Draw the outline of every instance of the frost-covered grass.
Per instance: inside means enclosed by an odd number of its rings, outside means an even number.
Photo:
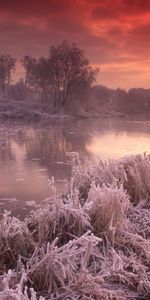
[[[29,97],[29,99],[23,100],[1,100],[0,98],[0,120],[22,121],[47,121],[51,118],[52,119],[68,119],[76,117],[78,117],[72,113],[67,112],[67,111],[63,113],[57,113],[55,112],[51,102],[38,101]]]
[[[50,114],[50,109],[48,104],[35,101],[32,99],[22,101],[12,100],[1,100],[0,98],[0,119],[3,120],[27,120],[31,120],[36,121],[44,119],[48,119],[48,118]]]
[[[121,300],[126,299],[150,299],[150,156],[145,154],[127,157],[117,161],[111,160],[104,162],[99,160],[95,163],[88,163],[82,165],[77,155],[72,153],[73,164],[72,175],[66,195],[58,196],[52,179],[51,183],[54,193],[52,198],[42,204],[40,208],[33,212],[22,222],[18,219],[13,217],[6,211],[0,222],[0,300],[31,300],[43,299],[74,300],[84,299],[88,300],[111,299]]]

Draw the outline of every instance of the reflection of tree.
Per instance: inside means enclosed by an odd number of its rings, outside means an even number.
[[[58,123],[56,126],[50,127],[43,129],[36,130],[32,129],[26,132],[25,143],[26,151],[26,155],[28,160],[39,159],[38,164],[42,166],[47,168],[49,175],[52,175],[58,179],[58,175],[61,178],[68,176],[70,173],[70,166],[68,165],[68,157],[67,152],[74,151],[80,151],[77,145],[81,145],[79,147],[83,149],[84,147],[84,140],[81,136],[81,140],[74,138],[70,133],[70,125],[69,128],[60,127]],[[67,163],[64,165],[59,162]]]
[[[17,153],[14,152],[14,141],[18,151],[25,150],[26,159],[29,160],[36,159],[40,159],[39,162],[42,166],[47,166],[52,164],[58,161],[66,162],[68,159],[67,152],[74,151],[85,151],[84,145],[86,138],[81,133],[82,131],[79,123],[70,121],[66,122],[54,122],[50,124],[43,128],[41,125],[36,126],[35,124],[29,126],[23,125],[5,126],[4,130],[0,130],[0,161],[16,160]]]
[[[66,155],[65,156],[66,151],[71,151],[71,146],[69,142],[63,134],[62,132],[53,131],[53,129],[51,130],[42,130],[34,131],[29,134],[26,135],[25,143],[26,145],[27,155],[27,159],[32,160],[30,159],[36,158],[40,158],[43,160],[47,160],[47,164],[49,161],[58,160],[64,160]]]
[[[112,119],[90,120],[84,119],[86,120],[70,120],[62,122],[56,122],[54,121],[47,125],[43,126],[39,124],[26,125],[22,125],[6,126],[1,128],[0,135],[0,161],[15,160],[15,154],[13,150],[13,140],[18,145],[20,149],[24,148],[27,160],[38,159],[41,166],[47,167],[53,165],[58,161],[67,162],[68,158],[65,152],[74,151],[79,152],[81,156],[87,155],[87,151],[85,148],[85,144],[88,143],[92,136],[104,134],[108,132],[122,133],[126,132],[130,135],[137,133],[145,134],[145,133],[149,134],[150,130],[150,122],[133,121],[121,119]],[[61,165],[58,164],[60,169]]]
[[[139,132],[148,133],[149,131],[147,124],[143,123],[139,122],[124,120],[112,119],[105,119],[103,120],[80,120],[60,122],[54,122],[44,127],[40,126],[35,127],[34,125],[26,128],[26,127],[21,131],[18,130],[14,138],[16,142],[20,145],[25,145],[26,150],[27,160],[40,159],[39,163],[43,166],[49,166],[53,164],[57,161],[61,161],[66,162],[68,158],[66,152],[72,151],[76,151],[81,153],[81,155],[87,155],[85,145],[93,135],[99,135],[109,132],[107,131],[122,132],[127,132],[131,134]]]
[[[0,161],[2,162],[11,160],[15,160],[15,158],[12,150],[11,143],[11,139],[7,129],[3,128],[3,131],[0,132]]]
[[[13,138],[14,141],[20,146],[24,146],[24,145],[26,138],[26,133],[25,135],[26,130],[29,130],[26,128],[24,128],[24,126],[21,128],[20,128],[17,130],[16,131],[12,138]]]
[[[66,162],[67,158],[67,157],[66,153],[72,151],[76,151],[80,149],[84,150],[84,138],[75,134],[70,134],[71,128],[62,128],[58,126],[52,127],[50,127],[46,129],[32,130],[30,132],[26,132],[25,145],[26,145],[27,157],[30,160],[35,158],[39,158],[44,162],[45,160],[46,164],[50,164],[53,162],[60,161]]]

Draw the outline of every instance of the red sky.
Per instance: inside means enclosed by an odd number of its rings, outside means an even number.
[[[92,64],[100,66],[101,72],[98,78],[98,83],[111,87],[119,87],[127,89],[131,87],[141,87],[150,88],[150,0],[54,0],[0,0],[0,53],[7,52],[20,59],[24,54],[30,54],[37,57],[43,55],[48,55],[48,50],[50,45],[61,43],[64,39],[70,42],[74,42],[85,51]],[[23,74],[19,66],[16,75],[17,78]]]

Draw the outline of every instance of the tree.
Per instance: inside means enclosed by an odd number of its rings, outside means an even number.
[[[49,65],[49,61],[43,57],[42,57],[38,60],[35,59],[29,56],[24,56],[22,60],[21,61],[24,67],[26,72],[25,79],[25,86],[27,85],[37,90],[37,89],[43,92],[45,99],[48,99],[48,95],[50,92],[51,87],[52,89],[52,83],[51,85],[52,79],[52,73],[51,69]]]
[[[12,100],[13,99],[18,101],[21,100],[25,100],[27,92],[27,88],[25,87],[24,82],[21,78],[19,81],[14,84],[9,86],[8,93]]]
[[[9,86],[11,79],[12,72],[16,71],[15,70],[16,59],[12,57],[8,54],[2,54],[0,57],[0,86],[2,90],[4,98],[6,98],[6,86]]]
[[[57,46],[52,46],[50,49],[50,53],[49,64],[51,68],[53,75],[53,81],[52,85],[54,96],[54,105],[57,110],[62,110],[69,98],[71,99],[75,92],[82,93],[94,83],[96,79],[96,74],[99,70],[91,68],[89,61],[85,56],[84,51],[77,47],[76,44],[69,45],[65,40],[63,43]]]
[[[33,75],[33,71],[35,66],[37,62],[36,59],[35,59],[30,56],[27,55],[25,56],[21,59],[21,62],[25,70],[25,86],[30,85],[31,85],[31,83]]]
[[[52,94],[54,102],[54,107],[56,111],[62,111],[68,100],[72,100],[75,95],[79,97],[79,94],[83,94],[96,80],[97,69],[93,69],[90,64],[88,60],[85,56],[84,51],[77,47],[74,43],[71,45],[65,41],[57,46],[52,46],[50,49],[49,56],[47,59],[43,57],[37,60],[29,56],[24,56],[21,61],[24,67],[26,72],[25,85],[27,84],[32,87],[40,89],[43,93],[45,98],[48,99],[50,94]]]

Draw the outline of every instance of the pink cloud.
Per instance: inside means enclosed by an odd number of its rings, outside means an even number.
[[[1,52],[9,52],[14,56],[19,58],[27,53],[37,57],[43,55],[48,55],[48,50],[50,45],[59,43],[65,39],[71,42],[76,42],[78,46],[84,49],[91,62],[91,63],[101,65],[102,72],[99,77],[100,82],[112,87],[121,86],[129,87],[132,81],[135,86],[148,85],[150,50],[150,4],[149,0],[135,0],[131,1],[127,0],[108,0],[104,1],[96,0],[40,0],[24,1],[16,0],[12,1],[8,0],[0,0],[0,36]],[[137,75],[139,70],[141,75]],[[125,69],[128,65],[128,70]]]

